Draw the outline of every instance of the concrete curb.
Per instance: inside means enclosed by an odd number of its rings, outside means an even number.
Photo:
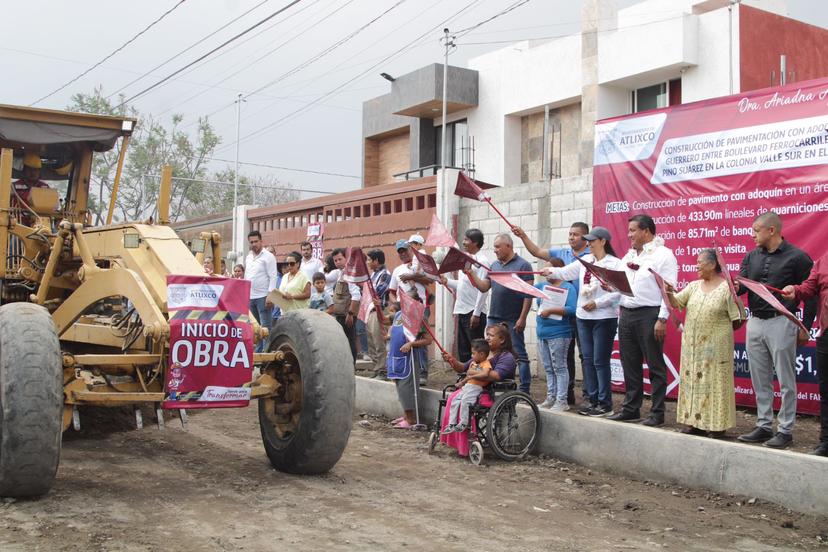
[[[563,460],[641,480],[668,482],[691,488],[738,494],[770,501],[802,513],[828,515],[828,459],[814,456],[680,434],[675,432],[550,411],[541,411],[542,427],[537,452],[551,455]],[[395,417],[401,414],[394,383],[357,377],[356,390],[356,411]],[[422,389],[420,395],[420,415],[422,423],[433,424],[441,392]]]

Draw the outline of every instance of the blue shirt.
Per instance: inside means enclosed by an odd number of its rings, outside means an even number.
[[[523,301],[531,296],[511,290],[499,284],[491,279],[491,286],[489,319],[517,322],[520,316],[523,306]],[[514,272],[529,272],[533,270],[529,262],[516,254],[510,261],[503,265],[498,259],[491,266],[491,271]],[[534,278],[530,273],[518,276],[531,284]]]
[[[536,320],[536,330],[538,339],[551,339],[572,337],[572,333],[571,322],[576,310],[578,295],[573,285],[564,281],[558,287],[569,290],[564,308],[565,315],[559,320],[541,317],[540,312],[541,299],[536,299],[538,310],[538,314]],[[546,282],[540,282],[534,286],[542,291],[549,284]]]
[[[590,253],[590,248],[587,246],[580,254],[576,255],[573,251],[571,247],[567,246],[566,247],[554,248],[550,248],[548,251],[550,257],[555,257],[559,258],[563,261],[565,266],[575,262],[577,258],[581,258]],[[579,293],[580,282],[577,278],[576,280],[568,281],[575,287],[576,295]]]

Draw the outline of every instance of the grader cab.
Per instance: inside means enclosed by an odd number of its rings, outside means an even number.
[[[157,223],[132,222],[112,224],[120,178],[129,141],[137,121],[131,119],[0,105],[0,250],[4,255],[0,268],[0,496],[38,496],[50,490],[56,476],[63,432],[82,423],[80,406],[134,407],[137,427],[142,425],[142,407],[154,407],[159,428],[163,428],[164,383],[169,369],[170,315],[167,306],[167,275],[205,277],[200,260],[205,253],[221,259],[219,234],[204,232],[191,250],[168,225],[171,172],[164,170],[158,200]],[[347,341],[333,318],[315,311],[297,311],[285,314],[269,332],[250,316],[255,340],[266,340],[265,352],[252,355],[259,374],[247,383],[252,398],[257,400],[263,445],[273,467],[287,472],[311,474],[326,472],[340,459],[350,432],[355,381]],[[105,225],[92,226],[88,207],[93,155],[113,149],[120,140],[121,147]]]

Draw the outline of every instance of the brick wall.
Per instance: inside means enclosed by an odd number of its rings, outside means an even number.
[[[488,190],[493,202],[511,222],[523,228],[534,242],[544,247],[567,246],[569,228],[573,222],[580,221],[592,225],[592,178],[590,174],[581,176],[553,180],[551,183],[535,182]],[[458,221],[458,234],[462,235],[467,228],[479,228],[485,235],[484,252],[491,260],[495,259],[492,246],[497,233],[510,231],[507,226],[487,204],[461,198]],[[529,315],[526,333],[527,349],[531,358],[536,359],[535,314]],[[515,248],[520,255],[537,267],[541,262],[526,252],[521,241],[516,239]],[[533,363],[533,371],[537,365]]]

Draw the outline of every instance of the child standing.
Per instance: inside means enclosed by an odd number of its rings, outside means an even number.
[[[452,401],[447,425],[441,434],[448,434],[454,432],[462,432],[467,429],[469,422],[469,414],[471,406],[475,404],[485,387],[489,385],[489,381],[481,378],[490,372],[492,368],[488,358],[490,347],[484,339],[476,339],[472,341],[471,348],[472,357],[465,377],[457,383],[458,387],[462,386],[461,392]]]
[[[577,291],[570,283],[557,279],[549,279],[548,282],[537,283],[536,287],[542,291],[549,285],[568,292],[564,307],[544,307],[541,299],[537,299],[538,310],[536,325],[539,352],[547,377],[547,398],[538,406],[558,411],[568,411],[567,395],[569,376],[567,368],[567,353],[572,337],[571,321],[577,307]],[[561,259],[553,257],[548,266],[557,267],[565,266]],[[563,293],[552,290],[544,293]]]
[[[318,272],[313,275],[312,282],[313,286],[309,303],[309,309],[325,311],[334,303],[330,293],[326,289],[326,283],[325,274]]]

